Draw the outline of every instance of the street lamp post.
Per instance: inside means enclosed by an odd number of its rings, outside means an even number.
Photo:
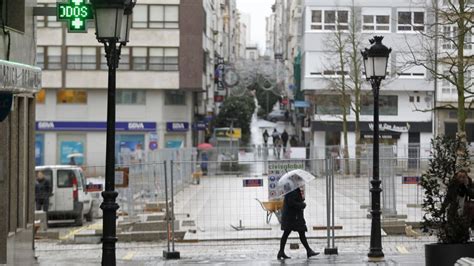
[[[100,207],[103,210],[102,265],[116,265],[115,244],[117,240],[116,235],[116,212],[120,206],[116,202],[116,198],[118,194],[115,190],[115,135],[116,113],[116,100],[115,96],[116,86],[116,71],[119,63],[121,47],[125,45],[129,40],[129,34],[131,23],[131,16],[133,8],[135,4],[135,0],[91,0],[95,14],[96,26],[96,37],[99,42],[104,44],[108,69],[107,120],[106,147],[105,191],[102,192],[103,202]]]
[[[380,202],[382,189],[381,188],[381,181],[379,177],[379,94],[381,81],[385,79],[388,60],[391,50],[391,49],[382,44],[383,36],[373,36],[375,37],[369,41],[372,45],[368,50],[366,47],[362,53],[366,78],[370,83],[372,87],[374,99],[373,138],[373,178],[371,181],[372,188],[370,189],[372,202],[371,203],[371,227],[370,250],[368,254],[369,259],[374,260],[378,260],[383,259],[384,255],[382,250],[381,231],[381,206]]]

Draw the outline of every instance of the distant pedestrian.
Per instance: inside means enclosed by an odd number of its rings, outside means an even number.
[[[272,133],[273,150],[273,154],[275,155],[276,151],[276,144],[280,138],[280,134],[276,129],[276,127]]]
[[[295,136],[293,135],[290,139],[290,146],[292,147],[296,147],[298,144],[298,142]]]
[[[281,135],[281,138],[283,146],[283,151],[285,154],[287,146],[289,138],[289,136],[286,130],[285,129]]]
[[[277,159],[280,159],[281,157],[282,141],[279,137],[274,144],[275,146]]]
[[[268,132],[265,128],[265,130],[263,134],[264,146],[267,146],[267,144],[269,136]]]
[[[51,196],[52,190],[50,180],[47,179],[42,171],[37,172],[35,187],[35,196],[36,210],[43,210],[44,212],[48,212],[49,206],[49,197]]]
[[[285,118],[285,121],[288,122],[289,122],[289,112],[287,109],[284,114]]]
[[[300,240],[306,250],[308,258],[318,255],[319,253],[312,250],[309,245],[307,239],[305,235],[307,228],[306,223],[304,217],[304,209],[306,208],[306,204],[304,201],[304,192],[299,187],[297,189],[285,195],[284,200],[282,212],[281,226],[281,230],[284,231],[280,241],[280,249],[277,256],[277,259],[287,259],[291,258],[287,256],[284,251],[287,240],[291,232],[294,231],[298,232]]]

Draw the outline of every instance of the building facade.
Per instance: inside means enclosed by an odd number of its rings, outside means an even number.
[[[420,31],[425,31],[430,19],[426,6],[419,3],[403,1],[396,1],[389,5],[380,1],[362,0],[355,1],[349,0],[323,3],[313,0],[304,0],[302,51],[302,89],[313,107],[308,111],[311,122],[311,137],[312,147],[343,146],[342,119],[342,100],[346,106],[355,101],[351,92],[344,101],[336,82],[343,74],[347,77],[351,62],[346,62],[346,73],[342,73],[337,65],[338,53],[332,45],[336,32],[341,32],[343,37],[347,35],[352,27],[358,35],[361,47],[357,47],[357,51],[370,46],[369,39],[376,35],[384,35],[383,43],[393,49],[389,59],[387,79],[382,82],[379,102],[381,139],[382,144],[396,145],[401,150],[409,146],[428,146],[433,135],[432,116],[431,112],[422,112],[434,106],[434,88],[431,76],[422,66],[411,64],[413,57],[423,61],[422,45],[412,45],[418,42]],[[373,97],[365,78],[361,72],[359,77],[363,78],[360,109],[361,144],[372,143]],[[352,157],[355,153],[356,137],[354,130],[355,113],[349,107],[346,112],[348,121],[348,140],[349,152]],[[398,156],[407,156],[406,152],[399,152]],[[421,152],[428,153],[427,149]]]
[[[130,41],[122,50],[120,63],[117,73],[117,122],[116,153],[129,152],[138,154],[162,148],[192,147],[205,140],[206,129],[216,110],[214,99],[217,91],[214,79],[215,64],[230,45],[220,36],[221,30],[234,30],[224,18],[227,13],[234,14],[235,7],[223,0],[151,0],[144,2],[138,2],[134,9]],[[104,48],[95,40],[93,22],[89,23],[89,32],[85,34],[71,34],[53,17],[38,17],[38,46],[37,51],[38,65],[43,69],[44,77],[43,87],[37,98],[36,144],[39,151],[36,158],[37,164],[68,164],[70,153],[81,153],[85,155],[75,162],[81,164],[104,165],[107,82],[107,68],[104,55]],[[39,0],[39,6],[55,6],[56,0]]]
[[[34,148],[35,94],[41,86],[41,70],[35,66],[35,51],[36,41],[35,20],[33,16],[33,8],[36,4],[36,0],[9,0],[0,2],[0,13],[2,30],[0,34],[0,110],[0,180],[0,212],[2,216],[0,220],[0,265],[31,265],[35,263],[34,256],[34,237],[33,233],[35,204],[34,197],[35,193]]]

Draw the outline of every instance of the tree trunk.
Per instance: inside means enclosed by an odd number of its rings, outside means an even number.
[[[465,98],[465,94],[464,69],[465,65],[464,60],[464,44],[465,36],[466,32],[471,30],[465,24],[465,15],[466,11],[465,0],[459,0],[459,6],[460,14],[458,22],[457,20],[458,31],[457,42],[458,46],[457,61],[456,63],[457,67],[457,91],[458,101],[457,103],[458,107],[457,114],[458,116],[457,135],[463,143],[467,143],[466,131],[465,127],[466,121]],[[466,151],[461,147],[458,150],[458,160],[457,165],[465,165],[465,160],[466,156],[464,156]]]

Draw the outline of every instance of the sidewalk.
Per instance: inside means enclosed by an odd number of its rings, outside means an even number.
[[[300,246],[298,250],[290,250],[289,243],[299,243],[299,240],[293,239],[289,240],[286,249],[286,254],[293,258],[282,261],[277,261],[276,256],[278,249],[278,241],[248,241],[226,242],[221,244],[210,242],[204,242],[189,244],[176,244],[176,250],[180,252],[182,259],[171,261],[165,261],[162,256],[162,251],[166,249],[165,243],[117,243],[117,253],[118,265],[241,265],[367,265],[424,265],[424,242],[397,242],[396,238],[390,239],[390,242],[383,243],[385,258],[384,263],[369,263],[367,256],[369,239],[367,238],[360,243],[356,241],[340,242],[339,255],[327,255],[321,254],[310,259],[306,258],[304,249]],[[36,247],[36,254],[38,258],[38,265],[99,265],[101,258],[101,245],[60,245],[49,242],[37,242]],[[325,244],[319,241],[310,240],[310,245],[317,251],[323,253]]]

